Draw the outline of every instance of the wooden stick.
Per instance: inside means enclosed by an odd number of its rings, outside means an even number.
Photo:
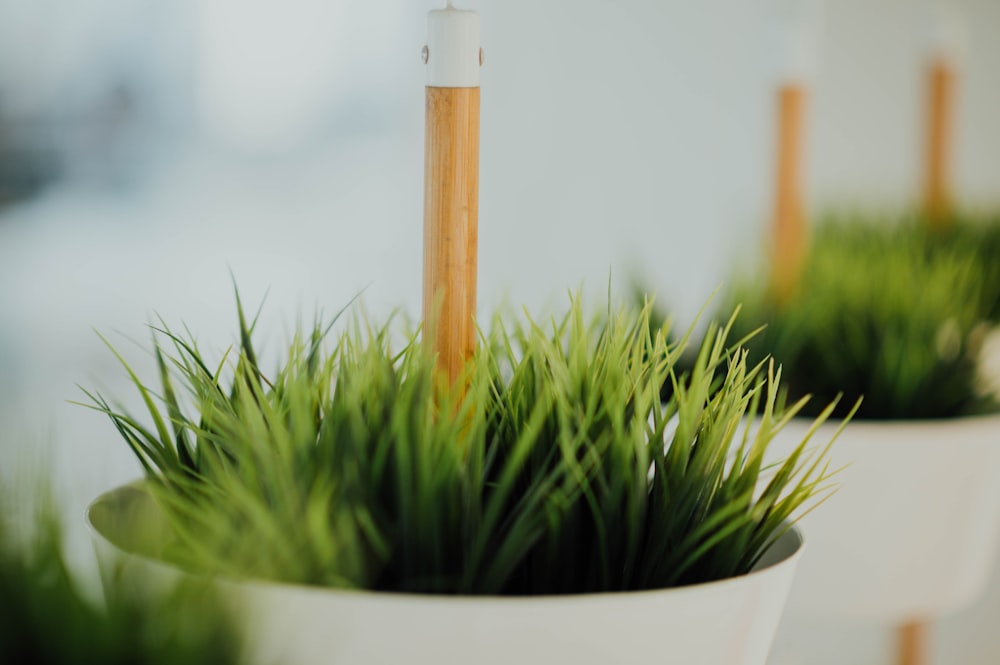
[[[928,665],[929,661],[928,650],[928,625],[921,621],[915,621],[902,625],[898,630],[898,665]]]
[[[955,74],[951,64],[943,57],[933,59],[928,72],[928,105],[926,151],[925,197],[925,208],[929,223],[936,228],[949,225],[949,214],[951,210],[950,174],[952,158],[952,131],[954,112]]]
[[[478,227],[480,108],[480,89],[427,87],[426,92],[426,122],[423,301],[424,339],[436,355],[439,375],[451,385],[460,377],[475,349],[476,339],[475,314],[476,308]]]
[[[786,302],[793,292],[804,264],[806,249],[806,226],[803,203],[802,186],[802,149],[804,116],[807,94],[804,85],[796,83],[783,86],[778,91],[778,121],[775,206],[772,233],[771,262],[771,296],[779,304]]]

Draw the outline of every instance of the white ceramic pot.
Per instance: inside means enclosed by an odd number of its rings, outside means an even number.
[[[337,664],[360,665],[513,665],[594,664],[655,662],[691,665],[764,665],[804,545],[798,530],[792,529],[777,542],[754,572],[737,578],[669,590],[534,598],[488,597],[456,597],[355,592],[258,582],[217,581],[224,592],[244,612],[252,662],[289,665]],[[163,514],[140,483],[109,492],[91,505],[87,517],[95,536],[100,562],[112,562],[147,581],[178,578],[182,573],[156,560],[156,552],[169,532]]]
[[[850,423],[833,447],[831,469],[847,465],[835,479],[841,487],[833,499],[806,516],[799,524],[809,538],[811,553],[799,569],[789,602],[788,612],[827,617],[857,618],[895,623],[933,618],[968,607],[986,587],[1000,540],[1000,415],[931,421],[891,422],[858,421]],[[774,441],[770,454],[786,454],[803,439],[810,422],[795,420]],[[826,444],[837,426],[827,422],[812,441]]]

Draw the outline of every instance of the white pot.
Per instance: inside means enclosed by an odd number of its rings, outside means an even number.
[[[713,583],[656,591],[528,598],[506,597],[458,597],[355,592],[259,582],[218,581],[219,586],[245,614],[251,656],[254,663],[378,665],[420,664],[435,665],[552,665],[557,663],[592,664],[658,662],[691,665],[764,665],[804,545],[798,530],[792,529],[774,545],[754,573]],[[103,564],[111,562],[146,580],[174,579],[182,574],[154,557],[168,532],[164,516],[140,483],[106,493],[92,504],[87,514]]]
[[[832,470],[848,464],[834,479],[841,486],[837,495],[801,520],[800,525],[809,538],[811,553],[799,570],[789,601],[789,612],[900,623],[913,620],[923,620],[957,611],[971,604],[986,587],[1000,540],[1000,415],[942,420],[888,422],[858,421],[849,424],[832,449]],[[774,441],[770,454],[787,454],[803,437],[810,423],[798,419],[789,424]],[[827,443],[837,426],[828,422],[817,433],[812,442]]]

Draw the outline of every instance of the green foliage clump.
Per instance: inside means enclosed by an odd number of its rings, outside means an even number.
[[[857,419],[922,419],[945,418],[987,411],[993,406],[981,386],[979,367],[981,345],[989,329],[984,306],[986,289],[981,261],[957,242],[945,242],[924,223],[884,224],[831,220],[817,228],[801,279],[789,301],[778,304],[769,298],[764,288],[742,284],[728,298],[745,306],[739,324],[747,330],[767,326],[748,343],[755,357],[772,356],[785,367],[785,377],[791,396],[813,394],[820,403],[842,393],[847,404],[863,396]]]
[[[93,603],[81,590],[65,562],[59,524],[47,511],[39,518],[35,534],[29,538],[12,533],[9,506],[0,509],[0,663],[46,665],[74,665],[82,663],[99,663],[103,665],[226,665],[238,662],[239,648],[235,628],[217,600],[205,589],[186,583],[159,595],[145,593],[124,583],[112,575],[105,587],[105,604]]]
[[[829,491],[826,446],[808,450],[804,441],[776,467],[764,464],[767,444],[804,403],[784,410],[772,364],[749,365],[745,351],[727,348],[728,327],[709,331],[691,375],[681,384],[672,369],[684,345],[667,343],[669,330],[650,328],[650,310],[610,312],[589,320],[576,300],[567,316],[544,323],[492,324],[458,389],[447,391],[435,380],[434,361],[413,335],[399,350],[392,347],[390,326],[376,327],[357,321],[331,343],[320,325],[294,338],[280,367],[267,373],[259,365],[241,306],[239,345],[221,362],[208,363],[192,340],[161,328],[153,337],[161,374],[156,392],[128,370],[148,408],[148,426],[94,394],[97,409],[107,414],[145,467],[149,485],[177,531],[170,557],[182,565],[224,574],[357,589],[475,595],[530,595],[655,589],[746,574],[799,513]],[[660,403],[660,387],[669,380],[676,386],[668,402]],[[747,426],[756,414],[760,427]]]
[[[933,248],[958,252],[977,262],[981,271],[982,299],[983,312],[991,322],[1000,323],[1000,215],[984,216],[969,214],[957,214],[942,228],[928,231]]]

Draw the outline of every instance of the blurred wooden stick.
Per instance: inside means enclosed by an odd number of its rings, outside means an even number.
[[[952,65],[945,58],[939,57],[933,60],[928,71],[928,108],[926,133],[925,209],[930,225],[937,227],[947,226],[950,222],[951,202],[950,177],[952,163],[953,141],[954,101],[956,78]]]
[[[772,233],[771,262],[771,296],[780,304],[786,302],[794,290],[804,264],[806,249],[806,226],[803,203],[802,184],[802,152],[804,115],[807,95],[804,85],[797,83],[783,85],[778,92],[778,123],[775,203]]]
[[[929,661],[928,654],[928,625],[921,621],[915,621],[902,625],[898,630],[898,665],[928,665]]]

